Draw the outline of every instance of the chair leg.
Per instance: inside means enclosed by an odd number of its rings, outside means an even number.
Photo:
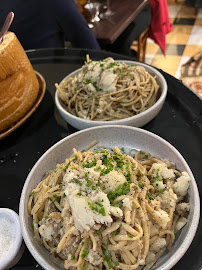
[[[144,62],[145,61],[146,47],[147,40],[149,32],[149,28],[146,28],[144,32],[138,37],[138,50],[137,55],[138,53],[138,59],[140,62]]]

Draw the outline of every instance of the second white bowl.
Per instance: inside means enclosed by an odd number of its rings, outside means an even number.
[[[138,62],[123,60],[116,60],[116,62],[123,62],[128,65],[136,65],[143,66],[146,70],[149,73],[153,76],[155,76],[157,81],[160,86],[160,95],[158,99],[155,104],[145,111],[131,117],[126,118],[118,120],[110,121],[102,121],[86,120],[78,117],[70,113],[66,110],[64,105],[60,99],[57,90],[55,96],[55,103],[58,110],[61,115],[67,123],[79,130],[85,129],[86,128],[107,125],[124,125],[128,126],[141,127],[145,125],[157,116],[161,109],[165,101],[167,93],[167,83],[165,79],[161,73],[156,69],[152,67],[142,63]],[[70,77],[73,77],[81,71],[81,68],[71,73],[62,80],[62,82],[66,80]]]

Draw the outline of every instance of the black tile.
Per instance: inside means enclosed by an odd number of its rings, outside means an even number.
[[[175,25],[194,25],[195,21],[195,18],[176,18],[173,23]]]
[[[177,55],[181,56],[183,53],[186,46],[186,45],[169,44],[168,44],[166,46],[166,50],[165,55]],[[157,52],[158,55],[162,55],[163,54],[160,48]]]

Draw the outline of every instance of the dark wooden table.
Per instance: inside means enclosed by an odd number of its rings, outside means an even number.
[[[110,7],[113,12],[113,15],[109,16],[109,20],[103,18],[100,22],[94,23],[94,27],[92,29],[97,39],[107,44],[112,44],[135,18],[144,7],[148,4],[148,0],[111,0],[110,3]]]

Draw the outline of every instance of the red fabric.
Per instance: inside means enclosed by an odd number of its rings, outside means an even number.
[[[151,11],[152,17],[150,30],[149,35],[149,37],[155,41],[160,47],[164,55],[165,55],[166,47],[166,34],[170,32],[171,31],[173,26],[170,21],[168,11],[167,0],[149,0]]]

